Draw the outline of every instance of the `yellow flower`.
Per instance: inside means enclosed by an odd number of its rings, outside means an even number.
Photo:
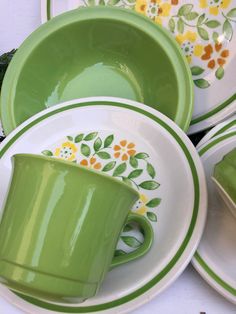
[[[201,8],[208,8],[211,15],[217,16],[219,13],[221,9],[226,9],[228,7],[232,0],[213,0],[215,1],[209,0],[199,0],[200,9]]]
[[[75,144],[74,144],[70,142],[66,142],[62,144],[61,147],[55,149],[55,151],[54,156],[59,157],[57,158],[67,160],[69,161],[73,161],[75,158],[76,157],[75,154],[77,152],[77,148],[76,148]]]
[[[96,158],[95,157],[91,157],[89,160],[85,159],[83,159],[80,163],[80,165],[85,166],[89,168],[92,168],[97,170],[101,169],[102,166],[100,162],[97,162]]]
[[[178,34],[176,37],[177,42],[180,44],[181,48],[187,59],[189,63],[191,63],[193,55],[197,57],[199,57],[202,55],[203,49],[203,45],[198,45],[200,44],[195,45],[195,43],[197,39],[197,35],[196,33],[191,31],[188,31],[184,34]]]
[[[163,2],[163,0],[137,0],[135,6],[135,10],[140,13],[145,15],[155,21],[156,23],[161,24],[162,24],[162,18],[170,15],[171,4],[166,2]]]
[[[136,205],[136,209],[138,210],[135,210],[135,213],[142,215],[143,215],[148,211],[148,207],[147,209],[146,204],[148,200],[147,196],[143,194],[140,194],[140,196],[139,200]]]

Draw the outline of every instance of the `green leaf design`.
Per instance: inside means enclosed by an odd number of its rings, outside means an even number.
[[[232,38],[233,34],[233,30],[232,26],[228,20],[225,20],[224,25],[223,23],[223,28],[224,36],[226,39],[230,41]]]
[[[231,9],[227,14],[227,17],[232,18],[236,17],[236,8]]]
[[[197,18],[199,14],[196,12],[191,12],[187,14],[186,13],[185,18],[186,20],[191,21]]]
[[[202,74],[204,71],[204,69],[198,66],[193,66],[192,68],[191,66],[191,71],[192,75],[196,76]]]
[[[206,22],[205,25],[210,28],[215,28],[221,25],[221,23],[217,20],[210,20]]]
[[[150,180],[151,181],[145,181],[140,184],[139,183],[139,187],[140,187],[146,190],[153,190],[157,189],[160,185],[158,182]]]
[[[219,67],[215,73],[216,78],[220,80],[221,79],[223,78],[224,74],[224,68],[223,67]]]
[[[93,147],[94,147],[94,151],[96,152],[100,149],[102,145],[102,141],[100,137],[98,137],[95,141]]]
[[[219,34],[217,32],[213,32],[212,37],[215,43],[218,42]]]
[[[68,140],[73,142],[73,137],[71,136],[67,136],[67,138]]]
[[[136,154],[134,157],[137,159],[145,159],[149,157],[150,156],[146,153],[141,152],[141,153]]]
[[[103,167],[102,171],[104,172],[107,172],[111,170],[115,167],[116,163],[116,161],[112,161],[108,163]]]
[[[113,176],[118,176],[125,172],[125,171],[127,167],[126,163],[125,162],[121,164],[116,167],[113,173]]]
[[[120,250],[116,249],[118,250],[115,250],[114,256],[117,257],[117,256],[121,256],[127,254],[125,251],[118,249]]]
[[[130,165],[134,168],[137,168],[138,166],[138,160],[133,156],[131,156],[129,161]]]
[[[173,18],[171,18],[168,23],[169,30],[173,33],[174,33],[175,27],[175,22]]]
[[[80,133],[82,134],[77,135],[75,138],[75,143],[78,143],[82,141],[84,136],[84,134]]]
[[[136,248],[140,247],[142,243],[134,237],[132,236],[121,236],[121,238],[125,244],[129,246],[129,247]]]
[[[118,4],[120,0],[109,0],[107,4],[110,5],[114,5]]]
[[[91,141],[92,140],[97,136],[98,132],[94,132],[90,133],[86,136],[85,136],[84,140],[87,141]]]
[[[197,29],[199,36],[204,40],[209,40],[209,36],[207,31],[203,28],[198,26]]]
[[[95,5],[96,4],[95,0],[87,0],[88,5],[91,6]]]
[[[122,181],[127,184],[127,185],[132,186],[132,182],[129,178],[125,177],[122,177]]]
[[[104,0],[99,0],[99,5],[104,5],[105,7],[106,4]]]
[[[205,13],[203,13],[203,14],[199,16],[197,23],[197,26],[200,26],[203,22],[205,19]]]
[[[153,222],[156,222],[157,221],[157,217],[155,213],[151,212],[147,212],[146,214],[149,220]]]
[[[96,155],[100,157],[102,159],[107,159],[111,158],[111,155],[109,153],[105,152],[97,152]]]
[[[132,225],[128,224],[126,224],[123,229],[123,232],[128,232],[132,230],[133,229]]]
[[[82,155],[86,156],[84,157],[89,157],[91,152],[90,147],[87,145],[86,144],[82,144],[81,147],[81,151]]]
[[[146,204],[147,207],[152,208],[156,207],[161,203],[161,199],[159,198],[155,198],[151,200],[147,203]]]
[[[49,150],[45,150],[41,152],[43,153],[42,154],[46,156],[50,156],[49,157],[53,156],[53,153]]]
[[[128,175],[128,176],[129,179],[133,179],[138,177],[142,174],[143,170],[141,169],[137,169],[133,171]]]
[[[203,79],[196,79],[198,80],[194,80],[194,84],[198,87],[202,89],[208,88],[210,85],[210,84],[207,80]]]
[[[154,179],[155,175],[156,175],[154,167],[149,163],[147,163],[147,171],[151,178]]]
[[[182,34],[184,31],[184,23],[182,19],[180,17],[177,23],[177,26],[178,32]]]
[[[193,8],[193,4],[186,4],[181,7],[180,8],[178,12],[179,17],[180,16],[184,16],[190,13]]]
[[[105,148],[109,147],[112,143],[114,139],[114,135],[110,135],[105,139],[104,144],[104,148]]]

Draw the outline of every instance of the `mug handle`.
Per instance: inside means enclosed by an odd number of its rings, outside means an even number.
[[[130,213],[126,222],[126,224],[130,223],[132,221],[136,222],[141,228],[143,232],[144,237],[144,241],[140,247],[136,250],[132,252],[128,253],[124,255],[116,256],[113,259],[111,264],[111,268],[121,265],[128,262],[136,259],[146,254],[150,249],[153,241],[154,235],[152,227],[148,220],[144,217],[138,214],[132,213]]]

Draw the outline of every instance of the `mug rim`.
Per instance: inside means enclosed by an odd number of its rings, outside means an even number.
[[[59,159],[41,155],[26,153],[17,153],[19,154],[15,154],[12,156],[13,160],[18,157],[24,157],[32,159],[38,159],[47,161],[54,164],[60,164],[64,165],[68,167],[74,167],[79,169],[85,172],[92,174],[96,176],[105,178],[112,182],[113,183],[117,184],[124,188],[128,189],[135,197],[136,195],[137,201],[139,198],[139,194],[134,188],[123,182],[113,177],[99,171],[82,166],[76,163],[66,161],[66,160]]]

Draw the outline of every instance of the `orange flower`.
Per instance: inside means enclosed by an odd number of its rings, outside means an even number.
[[[226,59],[229,55],[229,50],[225,49],[224,50],[222,49],[223,47],[221,43],[215,43],[214,47],[210,44],[204,47],[204,53],[201,57],[202,60],[209,60],[208,63],[208,68],[213,69],[214,69],[217,64],[221,67],[226,63]],[[214,54],[216,56],[211,56]]]
[[[114,157],[117,158],[121,158],[123,162],[124,161],[127,161],[129,157],[135,155],[136,151],[134,150],[135,146],[135,144],[133,143],[128,143],[127,140],[122,140],[121,142],[120,140],[120,145],[115,145],[114,148],[115,154],[114,152]]]
[[[85,166],[89,168],[92,168],[97,170],[101,169],[102,166],[100,162],[96,162],[96,158],[95,157],[91,157],[89,160],[85,159],[83,159],[80,163],[80,165]]]

